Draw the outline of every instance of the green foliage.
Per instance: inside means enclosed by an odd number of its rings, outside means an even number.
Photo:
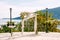
[[[20,15],[21,19],[24,19],[24,16],[28,16],[28,13],[30,12],[21,12]]]
[[[3,32],[10,32],[10,27],[9,29],[6,25],[2,25],[3,29],[2,28]]]
[[[49,13],[47,21],[46,20],[46,14],[44,12],[40,11],[37,11],[33,13],[39,14],[37,16],[37,29],[36,34],[38,34],[38,30],[39,31],[43,32],[41,31],[46,32],[48,29],[48,33],[49,31],[52,32],[57,32],[57,30],[60,31],[60,30],[57,29],[57,25],[60,24],[60,22],[57,21],[52,21],[53,20],[54,20],[53,17],[53,15]],[[25,32],[33,32],[34,30],[34,17],[31,18],[24,22],[25,25],[23,26],[25,26],[24,29]],[[22,27],[21,21],[20,23],[16,24],[16,27],[12,29],[12,32],[21,32],[22,31],[21,27]],[[8,27],[10,24],[10,22],[8,22],[7,21],[7,26],[6,25],[2,25],[3,29],[1,30],[0,28],[0,32],[11,32],[10,28],[8,28]],[[29,12],[22,12],[20,15],[21,18],[24,19],[25,14],[27,17]],[[11,24],[14,25],[15,25],[14,22],[11,22]],[[51,20],[50,22],[49,20]],[[47,22],[48,20],[49,22]],[[47,23],[47,27],[46,25]],[[46,28],[47,28],[47,29],[46,30]]]

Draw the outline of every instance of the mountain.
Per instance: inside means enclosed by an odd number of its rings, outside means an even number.
[[[60,7],[58,7],[56,8],[48,9],[48,12],[53,14],[53,18],[60,19]],[[45,8],[44,10],[41,11],[46,12]]]
[[[48,12],[53,14],[53,18],[60,19],[60,7],[55,7],[57,8],[48,9]],[[13,18],[15,19],[19,19],[21,17],[15,17],[17,18]],[[46,12],[46,9],[43,9],[45,10],[43,10],[41,11]]]
[[[53,18],[60,19],[60,7],[55,7],[57,8],[48,9],[48,12],[53,14]],[[16,17],[12,19],[16,20],[20,20],[22,18],[18,17]],[[46,9],[42,10],[40,11],[46,12]],[[7,19],[9,18],[5,18],[3,19]]]
[[[18,19],[16,20],[21,20],[21,18],[20,17],[16,17],[12,19],[14,20]]]
[[[21,20],[21,18],[19,17],[14,17],[16,18],[12,18],[14,20]],[[10,19],[10,18],[2,18],[5,19]]]

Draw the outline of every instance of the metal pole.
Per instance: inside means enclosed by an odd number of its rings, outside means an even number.
[[[11,26],[12,18],[12,8],[10,8],[10,24]]]
[[[48,8],[46,8],[46,33],[48,33],[48,23],[47,25],[48,17]]]
[[[12,8],[10,8],[10,27],[12,24]],[[10,28],[11,34],[12,37],[12,28]]]

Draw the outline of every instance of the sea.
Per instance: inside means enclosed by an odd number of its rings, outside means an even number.
[[[10,19],[0,19],[0,25],[8,24],[7,23],[9,20],[10,22]],[[15,20],[13,19],[12,21],[17,24],[18,23],[22,21],[19,19],[17,20],[16,18]]]
[[[10,19],[0,19],[0,25],[4,25],[7,24],[8,21],[10,21]],[[19,19],[14,19],[16,20],[13,19],[12,21],[17,24],[21,22],[21,20]],[[60,25],[57,25],[57,29],[60,29]]]

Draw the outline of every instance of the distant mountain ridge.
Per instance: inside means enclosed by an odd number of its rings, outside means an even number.
[[[49,9],[48,10],[49,13],[53,13],[53,18],[60,19],[60,7],[55,8]],[[42,10],[44,12],[47,10]]]
[[[21,20],[21,18],[19,17],[14,17],[16,18],[12,18],[14,20]],[[10,19],[10,18],[2,18],[5,19]]]
[[[20,20],[18,19],[22,20],[21,19],[20,17],[16,17],[12,19],[16,20],[14,19]]]
[[[49,9],[48,10],[49,13],[53,13],[53,18],[60,19],[60,7],[55,8]],[[18,17],[16,17],[12,19],[16,20],[20,20],[22,18]],[[45,10],[41,10],[44,12],[46,12],[46,9],[43,9]],[[5,19],[7,19],[6,17]]]

